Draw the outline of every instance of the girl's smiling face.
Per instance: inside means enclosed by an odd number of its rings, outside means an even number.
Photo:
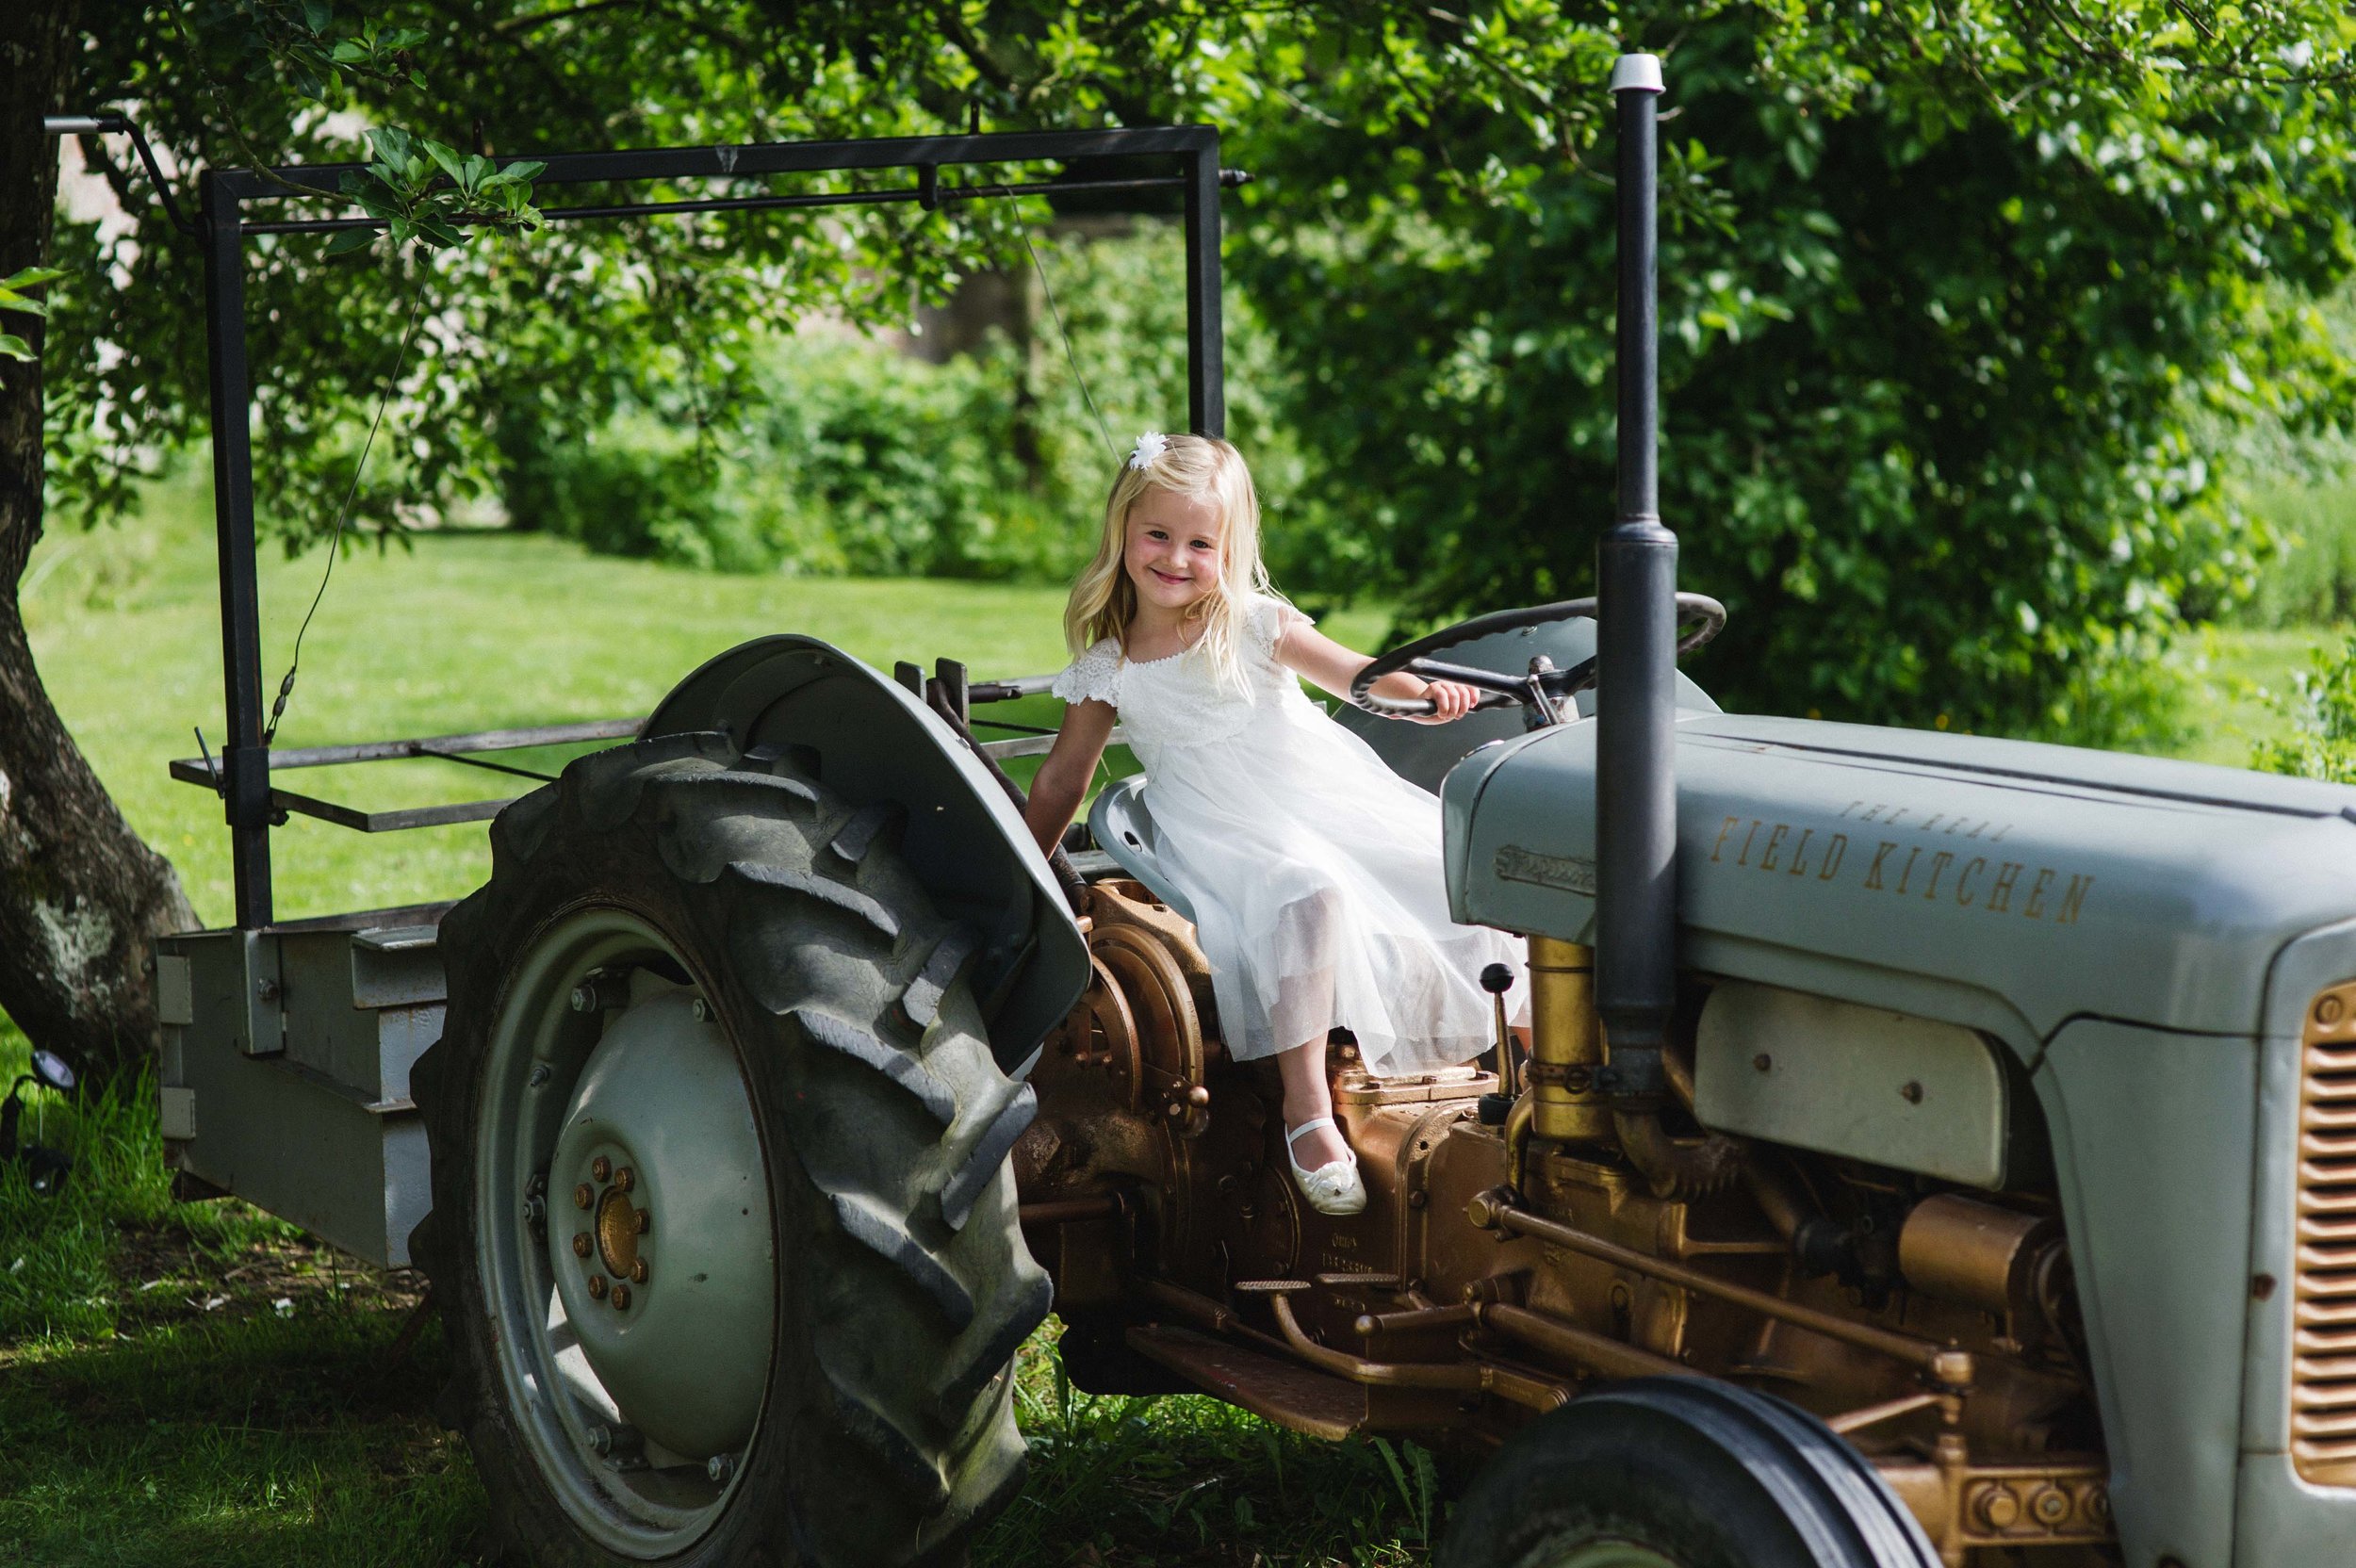
[[[1221,573],[1220,547],[1224,522],[1212,499],[1186,496],[1156,487],[1149,489],[1132,505],[1127,519],[1123,565],[1142,602],[1170,612],[1183,613],[1217,588]]]

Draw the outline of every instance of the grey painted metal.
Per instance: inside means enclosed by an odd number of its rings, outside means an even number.
[[[1661,1087],[1660,1052],[1675,1000],[1677,916],[1675,756],[1676,539],[1659,519],[1657,269],[1657,63],[1652,70],[1615,70],[1618,128],[1617,520],[1598,547],[1599,653],[1596,710],[1604,762],[1595,799],[1600,917],[1596,940],[1596,1004],[1611,1040],[1611,1071],[1620,1093],[1644,1097]]]
[[[1139,775],[1114,781],[1100,792],[1088,816],[1091,833],[1101,851],[1131,876],[1147,887],[1162,902],[1190,923],[1196,920],[1195,909],[1160,861],[1157,837],[1145,793],[1146,776]]]
[[[1003,995],[989,1022],[992,1047],[1002,1068],[1019,1076],[1027,1070],[1041,1042],[1086,985],[1089,967],[1084,939],[1021,817],[982,760],[917,695],[868,665],[814,638],[775,635],[748,642],[708,662],[665,697],[645,725],[645,737],[722,729],[746,746],[805,746],[814,752],[826,785],[859,804],[896,802],[908,811],[902,853],[943,914],[970,924],[983,939],[973,986],[979,996]]]
[[[571,1331],[598,1382],[646,1440],[692,1462],[743,1449],[760,1414],[776,1315],[775,1236],[760,1133],[733,1046],[689,989],[664,988],[606,1020],[603,1037],[581,1068],[549,1166],[548,1189],[554,1197],[544,1251]],[[624,1310],[588,1293],[589,1269],[570,1250],[574,1234],[596,1234],[597,1224],[564,1197],[579,1184],[604,1190],[594,1172],[598,1159],[633,1174],[627,1200],[648,1213],[651,1225],[636,1254],[650,1265]]]
[[[226,730],[221,757],[225,816],[229,825],[236,919],[241,928],[269,925],[273,914],[270,852],[269,753],[262,741],[264,720],[252,473],[250,386],[243,314],[242,242],[234,180],[216,171],[200,177],[207,318],[208,371]]]
[[[1706,977],[1754,981],[1990,1033],[2033,1069],[2086,1309],[2126,1559],[2317,1568],[2342,1560],[2356,1497],[2302,1486],[2284,1461],[2298,1036],[2314,991],[2356,973],[2356,790],[2193,764],[1988,739],[1733,715],[1687,715],[1678,726],[1681,936],[1686,965]],[[1593,924],[1595,724],[1576,724],[1486,748],[1459,764],[1445,788],[1451,902],[1456,917],[1583,940]],[[2251,1309],[2253,1273],[2270,1274],[2280,1298]],[[2255,1509],[2237,1532],[2235,1490]]]
[[[1983,738],[1723,714],[1687,716],[1678,724],[1680,909],[1688,966],[1893,1007],[1999,1033],[2030,1060],[2070,1016],[2094,1014],[2179,1030],[2250,1037],[2273,957],[2286,942],[2356,912],[2356,789],[2202,765]],[[1451,906],[1457,919],[1585,940],[1592,924],[1596,724],[1559,727],[1472,755],[1447,780]]]
[[[589,906],[554,921],[514,963],[485,1045],[473,1152],[475,1263],[502,1352],[496,1360],[514,1435],[571,1522],[596,1545],[625,1560],[670,1559],[700,1538],[724,1511],[729,1481],[708,1484],[695,1455],[668,1453],[643,1422],[637,1401],[651,1400],[656,1427],[668,1429],[679,1401],[710,1395],[700,1377],[705,1348],[682,1347],[676,1319],[650,1337],[672,1352],[676,1391],[664,1391],[649,1366],[621,1348],[626,1334],[603,1335],[595,1316],[618,1313],[565,1287],[565,1276],[581,1272],[569,1249],[574,1184],[583,1179],[567,1161],[592,1157],[593,1125],[608,1100],[597,1093],[602,1019],[572,1010],[569,994],[593,970],[628,970],[631,1008],[686,993],[645,967],[653,958],[679,965],[679,954],[648,923],[621,909]],[[740,1255],[710,1284],[738,1300],[693,1302],[727,1315],[759,1306],[764,1318],[748,1364],[741,1344],[714,1358],[717,1369],[746,1380],[758,1396],[767,1383],[773,1297],[751,1282],[756,1273],[774,1286],[774,1234],[764,1201],[757,1233],[711,1231],[689,1241],[698,1265],[713,1264],[712,1243],[732,1238]],[[701,1089],[681,1095],[716,1120],[752,1114],[731,1045],[689,1039]],[[742,1166],[750,1144],[749,1184],[765,1195],[771,1188],[760,1140],[748,1129],[712,1129],[713,1159],[731,1167],[704,1173],[721,1184],[747,1177]],[[613,1099],[652,1092],[647,1072],[678,1033],[664,1017],[647,1017],[646,1063],[628,1062]],[[639,1140],[704,1134],[705,1128],[634,1121],[617,1129],[639,1156],[656,1152]],[[650,1272],[666,1268],[667,1182],[648,1233]],[[535,1175],[547,1169],[546,1237],[533,1234],[526,1212]],[[657,1160],[666,1178],[695,1152],[666,1145]],[[608,1463],[630,1446],[640,1446],[645,1464]],[[735,1103],[712,1080],[724,1074],[735,1078]]]
[[[2314,1487],[2297,1477],[2290,1456],[2290,1382],[2295,1353],[2293,1282],[2297,1266],[2295,1181],[2299,1155],[2302,1036],[2315,993],[2356,977],[2356,919],[2311,934],[2282,950],[2272,970],[2260,1030],[2254,1102],[2248,1275],[2250,1284],[2233,1563],[2238,1568],[2343,1562],[2356,1535],[2356,1489]]]
[[[1221,185],[1216,136],[1206,144],[1199,143],[1186,151],[1185,228],[1189,428],[1197,434],[1223,438],[1225,427],[1219,194]]]
[[[158,1087],[172,1117],[166,1158],[192,1177],[257,1203],[356,1256],[386,1267],[408,1265],[408,1234],[430,1206],[425,1133],[409,1097],[409,1067],[441,1031],[443,984],[430,925],[395,935],[364,929],[226,930],[166,937],[157,944],[159,1014],[164,1027]]]
[[[634,737],[644,725],[644,718],[618,718],[470,732],[418,738],[297,748],[273,747],[270,760],[273,771],[384,760],[513,750]],[[204,758],[175,759],[169,765],[175,780],[216,788],[212,768]]]
[[[1996,1048],[1972,1029],[1778,988],[1730,980],[1714,987],[1700,1018],[1694,1060],[1695,1117],[1715,1129],[1992,1189],[2005,1185],[2013,1135],[2008,1080]]]

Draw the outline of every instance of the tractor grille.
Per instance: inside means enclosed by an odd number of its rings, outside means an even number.
[[[2297,1231],[2291,1444],[2297,1472],[2317,1485],[2356,1486],[2356,982],[2324,991],[2311,1005],[2303,1038],[2297,1184]]]

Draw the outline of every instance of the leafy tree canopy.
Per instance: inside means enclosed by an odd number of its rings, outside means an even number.
[[[432,176],[490,177],[465,157],[586,146],[914,133],[1210,119],[1257,181],[1232,200],[1228,263],[1277,342],[1282,409],[1309,467],[1273,532],[1281,578],[1301,592],[1395,595],[1411,621],[1583,590],[1612,493],[1610,58],[1629,44],[1664,54],[1664,510],[1685,541],[1684,581],[1727,599],[1734,620],[1700,675],[1736,705],[2102,738],[2139,723],[2150,655],[2189,600],[2217,604],[2244,590],[2264,542],[2232,507],[2220,469],[2235,426],[2258,416],[2321,421],[2344,405],[2348,366],[2310,303],[2356,263],[2348,198],[2351,20],[2336,5],[1908,0],[1822,6],[1310,3],[1249,7],[658,0],[527,5],[417,0],[358,11],[277,0],[90,6],[81,103],[132,109],[180,167],[375,157],[352,198],[404,217],[420,242],[336,255],[318,237],[257,243],[249,286],[266,521],[301,540],[335,516],[375,393],[415,313],[396,463],[372,459],[362,515],[394,523],[402,496],[447,499],[491,482],[507,445],[570,440],[627,401],[670,400],[724,433],[749,394],[757,340],[813,310],[880,320],[1022,252],[1014,204],[521,229],[525,189],[437,195]],[[129,233],[64,225],[49,339],[53,475],[85,510],[119,507],[141,466],[201,433],[204,377],[197,262],[103,139],[88,147],[139,219]],[[453,246],[450,205],[498,204],[506,225]]]

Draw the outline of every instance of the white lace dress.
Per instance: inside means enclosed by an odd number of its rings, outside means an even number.
[[[1205,657],[1192,651],[1152,662],[1126,662],[1113,639],[1096,643],[1055,679],[1052,692],[1069,704],[1094,698],[1113,705],[1148,778],[1144,793],[1160,841],[1153,848],[1196,909],[1200,940],[1212,964],[1221,1036],[1235,1059],[1258,1059],[1348,1028],[1372,1071],[1393,1076],[1470,1061],[1490,1045],[1491,1004],[1477,977],[1491,961],[1521,966],[1515,943],[1502,933],[1453,923],[1447,911],[1438,799],[1392,774],[1373,750],[1314,705],[1272,652],[1281,632],[1307,616],[1275,599],[1257,596],[1248,609],[1240,646],[1244,689],[1221,689]]]

